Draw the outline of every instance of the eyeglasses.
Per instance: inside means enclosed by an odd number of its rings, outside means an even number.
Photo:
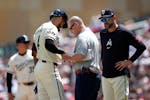
[[[74,25],[74,22],[69,29],[72,30],[72,29]]]
[[[111,18],[112,17],[107,17],[105,18],[101,18],[101,21],[104,22],[109,22]]]

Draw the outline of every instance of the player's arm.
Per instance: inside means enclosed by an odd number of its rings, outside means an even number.
[[[12,88],[12,74],[7,72],[6,80],[8,91],[8,96],[9,100],[13,100],[13,96],[11,88]]]
[[[134,54],[128,59],[126,59],[123,61],[121,61],[117,62],[115,68],[116,66],[117,70],[121,70],[120,71],[124,69],[126,67],[130,67],[131,64],[143,53],[146,48],[145,45],[134,36],[133,35],[132,33],[128,31],[127,34],[127,38],[129,45],[131,45],[136,48],[136,50]]]
[[[34,63],[36,64],[38,60],[36,56],[37,52],[37,50],[35,44],[36,43],[33,43],[32,48],[32,55],[34,59]]]
[[[7,81],[8,93],[11,93],[12,81],[12,74],[7,72]]]
[[[66,53],[62,50],[58,49],[55,45],[53,40],[51,39],[46,39],[45,42],[45,48],[49,51],[56,54],[63,54]]]
[[[131,31],[129,35],[128,33],[128,40],[129,44],[135,47],[136,48],[136,52],[128,59],[131,60],[133,62],[143,53],[146,48],[144,44],[142,42],[132,35]]]

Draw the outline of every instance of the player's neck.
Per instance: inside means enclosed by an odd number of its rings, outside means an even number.
[[[21,56],[24,56],[26,53],[27,52],[23,53],[17,53]]]
[[[114,23],[111,28],[108,29],[108,32],[113,32],[118,28],[118,24]]]

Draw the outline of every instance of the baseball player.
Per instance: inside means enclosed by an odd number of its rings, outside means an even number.
[[[37,53],[36,56],[38,60],[37,64],[36,62],[35,72],[35,76],[37,80],[38,94],[38,99],[41,100],[65,100],[64,97],[64,92],[61,80],[60,75],[57,68],[58,65],[61,64],[62,56],[65,55],[63,50],[60,50],[58,47],[59,41],[58,32],[60,29],[61,28],[67,28],[67,23],[68,17],[64,10],[60,9],[56,9],[50,13],[50,21],[47,22],[41,25],[36,31],[33,39],[35,48],[32,50],[35,50],[34,53],[33,53],[34,55],[36,50]]]
[[[31,55],[32,53],[32,51],[28,49],[29,42],[30,42],[27,36],[26,35],[22,35],[22,36],[17,37],[16,42],[16,46],[18,50],[18,52],[14,54],[14,55],[10,57],[8,64],[9,68],[8,69],[7,78],[8,94],[9,100],[13,100],[13,97],[11,89],[12,85],[11,87],[12,81],[12,75],[15,74],[17,78],[18,86],[18,90],[15,96],[15,100],[37,100],[36,96],[34,92],[35,84],[35,79],[33,71],[34,71],[34,65],[33,56]]]

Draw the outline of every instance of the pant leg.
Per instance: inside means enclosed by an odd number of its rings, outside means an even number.
[[[100,86],[100,78],[97,74],[93,73],[90,73],[86,76],[87,80],[87,84],[88,82],[86,89],[85,88],[86,92],[85,90],[86,95],[85,96],[86,100],[96,100],[98,95],[98,93]]]
[[[27,89],[23,84],[19,84],[21,85],[18,85],[18,90],[15,96],[15,100],[27,100]]]
[[[115,96],[115,100],[128,100],[129,92],[129,80],[127,76],[125,75],[121,76],[118,77],[112,79],[114,80],[112,81],[113,83],[114,92]]]
[[[35,73],[38,77],[38,81],[37,79],[38,84],[38,88],[39,88],[38,92],[39,96],[40,94],[41,93],[41,96],[38,97],[43,98],[41,97],[45,98],[44,97],[50,98],[47,100],[64,100],[64,92],[60,77],[58,70],[56,70],[55,65],[54,67],[53,63],[44,63],[40,62],[40,63],[38,62],[35,68]],[[43,93],[40,92],[41,90]],[[44,99],[39,99],[42,100]]]
[[[38,93],[37,94],[38,100],[50,100],[46,91],[41,81],[40,77],[40,73],[41,67],[44,67],[42,62],[38,61],[35,67],[34,72],[37,83],[37,87]],[[41,75],[42,75],[42,74],[41,73]]]
[[[81,74],[80,75],[76,75],[76,79],[75,88],[75,100],[83,100],[82,95],[82,89],[83,91],[82,87],[81,82],[82,77]]]
[[[38,91],[37,95],[38,93],[38,100],[50,100],[50,99],[47,92],[46,91],[46,90],[41,82],[39,81],[37,85]]]
[[[38,100],[37,97],[37,93],[36,95],[34,91],[35,85],[30,85],[32,86],[28,86],[28,95],[27,93],[28,97],[28,100]]]
[[[113,87],[111,83],[112,79],[113,78],[106,78],[102,76],[102,88],[103,96],[103,100],[115,100]]]
[[[83,74],[76,75],[76,80],[75,95],[75,100],[96,100],[100,85],[100,77],[97,77],[97,75],[93,73],[81,73]]]

